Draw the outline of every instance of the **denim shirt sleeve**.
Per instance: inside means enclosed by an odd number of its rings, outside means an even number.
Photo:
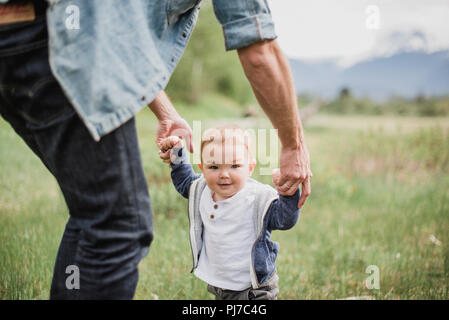
[[[297,207],[298,202],[300,197],[299,187],[295,194],[291,196],[284,196],[280,195],[278,199],[274,200],[267,213],[267,217],[268,221],[267,229],[272,230],[286,230],[290,229],[295,226],[299,218],[300,211]]]
[[[224,35],[226,50],[238,49],[260,41],[277,38],[269,7],[266,0],[248,0],[244,1],[238,0],[213,0],[213,5],[215,14],[222,26]]]
[[[172,169],[171,174],[172,181],[177,191],[185,198],[189,198],[189,193],[191,182],[199,178],[200,178],[201,174],[196,174],[193,170],[192,166],[189,162],[187,155],[184,148],[173,148],[172,155],[172,161],[170,165]]]

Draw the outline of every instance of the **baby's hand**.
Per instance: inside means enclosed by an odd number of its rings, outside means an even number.
[[[183,144],[182,139],[176,136],[170,136],[164,139],[159,143],[159,147],[162,152],[165,152],[174,147],[179,147],[179,148],[183,147]]]
[[[171,163],[172,154],[172,150],[174,147],[178,148],[182,148],[183,144],[182,139],[176,136],[170,136],[160,141],[159,146],[160,152],[159,150],[159,155],[162,160],[167,163]],[[169,152],[170,157],[166,158],[167,152]]]

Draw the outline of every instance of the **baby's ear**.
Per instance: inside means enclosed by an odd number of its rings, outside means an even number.
[[[249,165],[249,176],[252,176],[252,174],[255,168],[256,164],[254,163],[250,164]]]

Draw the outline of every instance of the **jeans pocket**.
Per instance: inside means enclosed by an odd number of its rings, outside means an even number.
[[[34,21],[21,22],[2,25],[0,25],[0,58],[4,59],[10,57],[16,56],[24,53],[44,48],[48,46],[47,30],[45,14],[36,17]]]
[[[9,85],[0,85],[0,98],[2,102],[10,112],[23,119],[26,127],[31,130],[36,130],[46,128],[68,118],[73,115],[75,111],[69,102],[56,79],[51,76],[45,76],[36,81],[30,86],[26,86],[19,84]]]
[[[256,289],[251,289],[248,296],[250,301],[251,300],[276,300],[279,292],[278,283],[278,278],[276,274],[276,272],[271,278],[262,283],[260,287]]]

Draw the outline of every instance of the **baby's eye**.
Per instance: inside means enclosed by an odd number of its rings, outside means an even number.
[[[215,170],[218,169],[218,166],[212,165],[213,166],[209,166],[209,169]]]
[[[241,166],[239,164],[235,164],[230,167],[232,168],[238,168]]]

